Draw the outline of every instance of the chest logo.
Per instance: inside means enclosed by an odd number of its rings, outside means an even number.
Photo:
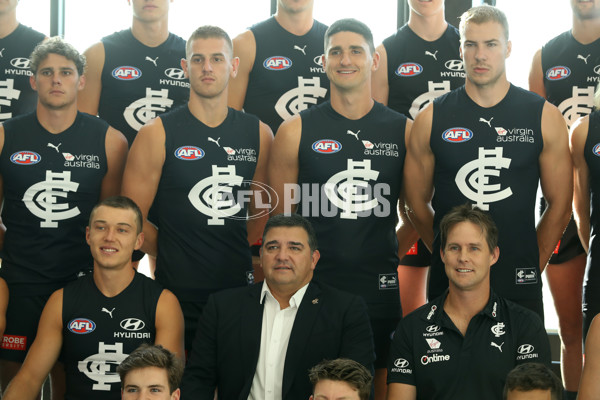
[[[126,121],[131,128],[137,131],[147,122],[156,117],[158,114],[163,113],[173,105],[173,100],[168,97],[169,94],[168,89],[153,90],[150,88],[146,88],[146,97],[141,98],[131,103],[125,110],[123,114]]]
[[[67,326],[68,330],[73,333],[78,334],[88,334],[92,332],[96,329],[96,324],[91,320],[83,318],[77,318],[70,321]]]
[[[561,102],[558,106],[559,110],[563,115],[567,123],[568,129],[580,117],[588,115],[592,111],[594,104],[594,94],[595,88],[594,86],[580,87],[574,86],[572,89],[572,96]]]
[[[107,313],[110,317],[112,320],[113,316],[112,313],[114,312],[115,308],[114,306],[111,310],[106,309],[108,308],[102,307],[101,312],[103,312]]]
[[[286,70],[292,66],[292,62],[289,58],[281,56],[273,56],[266,59],[263,63],[264,68],[277,71],[280,70]]]
[[[136,318],[129,318],[122,320],[120,323],[121,328],[125,330],[132,331],[138,331],[144,328],[145,327],[145,323],[141,320]]]
[[[448,129],[442,133],[442,139],[447,142],[454,143],[462,143],[468,141],[473,138],[473,132],[466,128],[458,127]]]
[[[12,154],[10,158],[10,161],[15,164],[22,165],[33,165],[38,163],[41,161],[41,157],[38,153],[30,151],[20,151]]]
[[[420,64],[411,62],[409,63],[404,63],[399,66],[398,67],[395,72],[396,76],[406,77],[410,77],[418,75],[422,73],[423,72],[423,68]]]
[[[437,49],[434,53],[428,52],[430,51],[425,51],[425,55],[428,55],[432,57],[437,61],[437,54],[438,50]]]
[[[68,192],[77,192],[79,184],[71,181],[71,171],[66,171],[59,173],[55,173],[51,171],[46,171],[46,180],[35,184],[28,188],[25,192],[22,200],[30,212],[42,220],[40,224],[41,228],[54,228],[58,227],[58,221],[69,219],[74,217],[80,214],[80,210],[76,207],[70,208],[69,203],[58,201],[68,197]]]
[[[450,60],[446,61],[444,65],[446,69],[450,70],[451,71],[463,71],[464,69],[464,65],[462,60],[460,59],[452,59],[454,60]]]
[[[112,72],[112,76],[117,79],[125,81],[136,80],[142,76],[141,70],[135,67],[131,66],[122,66],[115,68]]]
[[[589,58],[591,54],[589,54],[586,56],[585,57],[579,54],[577,55],[577,59],[580,59],[584,61],[587,66],[588,58]]]
[[[324,154],[331,154],[339,152],[343,148],[340,142],[330,139],[323,139],[317,141],[312,144],[312,149],[316,152]]]
[[[188,161],[193,161],[198,160],[204,157],[205,153],[203,149],[195,146],[182,146],[177,148],[174,153],[175,157],[181,160]]]
[[[499,346],[498,344],[494,342],[490,342],[491,346],[494,347],[498,348],[501,353],[502,351],[502,347],[504,344],[504,342],[502,342]]]
[[[123,351],[123,343],[116,343],[113,345],[106,344],[103,342],[99,342],[99,349],[97,354],[91,355],[82,361],[78,361],[78,370],[84,374],[90,379],[95,382],[92,386],[92,390],[99,391],[111,391],[111,384],[120,382],[120,378],[118,373],[116,373],[116,367],[128,356]]]
[[[155,57],[154,59],[148,56],[146,56],[145,59],[145,61],[150,61],[156,68],[157,66],[157,61],[159,57]]]
[[[325,98],[328,89],[320,87],[320,77],[314,77],[310,78],[298,77],[298,87],[292,89],[283,94],[279,99],[275,105],[275,110],[282,119],[286,120],[306,109],[312,105],[317,104],[319,98]]]
[[[594,146],[592,151],[595,156],[599,156],[600,158],[600,143],[599,143]]]
[[[11,59],[10,63],[13,67],[21,69],[29,69],[30,67],[30,60],[27,58],[14,58],[12,59]]]
[[[505,324],[503,322],[499,322],[497,323],[491,327],[491,331],[494,335],[496,337],[500,337],[506,333],[504,329],[505,328]]]
[[[553,81],[561,80],[567,78],[571,73],[570,69],[568,67],[564,66],[556,66],[551,68],[546,71],[546,79]]]
[[[357,141],[358,139],[359,141],[358,133],[359,135],[360,131],[359,129],[356,133],[350,130],[349,131],[348,129],[346,133],[355,137]]]
[[[181,80],[185,79],[185,75],[183,70],[178,68],[169,68],[164,71],[164,72],[167,77],[171,79],[180,80]]]
[[[436,98],[450,91],[451,90],[450,81],[446,80],[441,81],[443,82],[438,82],[428,81],[428,91],[420,95],[414,99],[411,105],[409,112],[410,116],[414,119],[420,111]]]
[[[306,55],[305,50],[307,46],[307,45],[302,46],[304,47],[297,46],[299,45],[294,45],[294,49],[299,51],[302,52],[303,55]]]
[[[487,150],[480,147],[478,158],[464,165],[457,173],[455,179],[455,183],[463,195],[472,201],[474,201],[476,206],[485,211],[489,211],[489,204],[503,200],[511,196],[512,192],[510,187],[502,189],[500,184],[490,184],[490,178],[499,178],[501,169],[508,169],[511,163],[511,159],[503,157],[503,148],[499,147]]]

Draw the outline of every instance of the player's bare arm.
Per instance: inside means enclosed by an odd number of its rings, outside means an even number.
[[[123,173],[127,156],[128,146],[127,140],[121,132],[109,126],[106,136],[105,143],[107,162],[107,171],[102,181],[101,188],[100,201],[108,197],[118,195],[121,189]]]
[[[55,364],[59,356],[63,341],[62,330],[62,313],[63,291],[62,289],[53,293],[43,310],[38,328],[38,334],[29,351],[19,372],[11,382],[4,394],[3,400],[32,400],[36,399],[41,390],[44,381]]]
[[[158,233],[156,227],[147,221],[148,212],[154,200],[165,160],[165,131],[160,118],[156,118],[145,125],[140,129],[129,152],[123,176],[122,191],[123,195],[131,198],[139,206],[144,218],[144,225],[143,230],[145,238],[141,250],[152,256],[157,256],[157,239]]]
[[[4,279],[0,278],[0,339],[1,341],[6,325],[6,312],[9,299],[9,290],[7,285]]]
[[[546,99],[546,92],[543,79],[544,77],[542,66],[541,57],[542,51],[540,48],[535,54],[533,58],[530,70],[529,77],[529,90],[533,92],[538,94]]]
[[[573,212],[577,227],[579,237],[586,252],[588,251],[590,232],[590,201],[589,170],[584,155],[584,149],[588,134],[589,126],[589,116],[577,120],[571,129],[570,138],[570,149],[573,162],[574,173],[573,178],[574,187],[573,202]]]
[[[401,260],[404,257],[413,244],[417,241],[419,237],[408,217],[406,213],[405,202],[405,186],[403,181],[400,196],[398,202],[398,206],[399,224],[396,232],[398,243],[398,255]],[[407,142],[407,136],[410,132],[412,127],[412,120],[407,119],[405,130],[405,142]]]
[[[540,179],[542,191],[547,203],[547,207],[540,220],[537,227],[537,237],[540,259],[540,271],[543,271],[566,227],[570,218],[572,209],[571,205],[573,196],[573,169],[571,157],[569,150],[567,127],[562,115],[556,106],[546,102],[542,114],[542,121],[543,149],[539,157]]]
[[[277,205],[272,205],[274,209],[272,213],[274,215],[286,212],[294,212],[296,207],[289,204],[291,199],[286,199],[286,192],[285,188],[286,184],[297,184],[298,180],[298,173],[299,165],[298,154],[301,135],[302,124],[300,116],[295,116],[281,124],[274,139],[268,166],[268,178],[270,187],[274,190],[279,201]]]
[[[93,45],[84,52],[86,58],[87,64],[84,74],[86,78],[86,83],[84,88],[78,93],[78,109],[81,111],[97,116],[102,87],[101,76],[105,60],[105,54],[104,45],[100,42]]]
[[[371,84],[372,98],[377,101],[387,106],[388,105],[389,91],[389,87],[387,65],[387,54],[384,45],[380,44],[376,49],[380,56],[379,65],[377,69],[371,73]]]
[[[233,39],[233,53],[234,57],[239,57],[240,61],[237,76],[229,81],[228,88],[228,106],[241,111],[243,108],[250,73],[255,60],[256,50],[256,44],[254,34],[249,30]]]
[[[260,121],[260,143],[259,156],[253,178],[253,182],[257,182],[259,184],[251,184],[251,190],[253,194],[249,207],[248,215],[253,216],[258,215],[259,211],[265,214],[259,218],[252,218],[247,221],[247,231],[249,244],[254,244],[261,236],[268,218],[268,214],[264,206],[269,203],[267,196],[263,189],[265,184],[267,184],[267,174],[268,162],[273,138],[273,134],[269,126]]]
[[[420,236],[427,247],[431,250],[433,243],[433,218],[434,214],[431,204],[433,193],[433,180],[435,164],[435,158],[430,146],[430,139],[432,126],[433,104],[429,104],[416,118],[411,129],[407,136],[407,152],[404,169],[405,200],[407,207],[407,215]]]
[[[174,353],[183,361],[185,361],[184,342],[184,320],[180,305],[175,295],[165,288],[159,298],[156,311],[155,325],[156,329],[155,344],[159,344]]]
[[[416,386],[400,383],[389,383],[388,387],[386,400],[416,400],[417,391],[416,390]]]
[[[585,364],[582,375],[577,400],[590,400],[597,399],[600,395],[600,380],[597,378],[600,373],[600,317],[595,317],[591,324],[586,340],[585,345],[586,355]]]

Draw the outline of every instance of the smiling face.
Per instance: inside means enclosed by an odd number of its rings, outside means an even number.
[[[491,251],[486,240],[486,232],[479,226],[470,222],[459,222],[450,228],[445,246],[441,251],[441,257],[445,265],[445,270],[449,280],[451,288],[456,288],[463,291],[477,290],[478,289],[489,290],[489,279],[490,267],[497,261],[499,254],[498,247]]]
[[[30,77],[30,82],[32,87],[38,94],[39,103],[48,108],[54,110],[60,110],[76,104],[78,91],[84,88],[84,77],[79,75],[75,63],[63,56],[53,53],[49,53],[47,57],[39,64],[36,74]]]
[[[143,242],[143,233],[136,232],[138,226],[135,212],[130,209],[116,208],[105,206],[99,206],[93,213],[90,219],[90,225],[86,229],[86,239],[93,257],[95,267],[99,267],[109,269],[118,269],[130,265],[133,251],[139,249]]]
[[[308,242],[308,235],[302,227],[275,227],[269,229],[263,240],[263,245],[260,253],[261,265],[264,271],[265,279],[271,290],[294,292],[311,281],[314,269],[319,258],[318,250],[311,252]]]

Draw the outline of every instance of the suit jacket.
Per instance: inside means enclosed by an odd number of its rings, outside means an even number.
[[[263,306],[260,302],[262,282],[251,286],[223,291],[210,296],[200,319],[190,358],[184,374],[182,389],[182,400],[214,399],[214,388],[218,388],[218,399],[242,399],[247,400],[255,373],[260,349],[263,312]],[[281,398],[305,400],[313,393],[308,377],[308,370],[325,359],[346,358],[354,359],[373,371],[374,354],[372,333],[365,303],[360,297],[312,281],[309,285],[297,312],[290,337],[285,360]]]

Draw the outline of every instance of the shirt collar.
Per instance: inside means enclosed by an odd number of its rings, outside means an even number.
[[[305,285],[296,291],[296,292],[290,299],[289,303],[291,308],[299,308],[299,307],[306,292],[310,282]],[[260,298],[260,304],[264,304],[265,298],[268,294],[272,299],[276,301],[269,288],[266,281],[263,281]]]
[[[440,324],[443,314],[443,306],[449,290],[447,288],[443,295],[439,296],[428,304],[425,309],[424,319]],[[499,314],[500,298],[496,295],[492,289],[490,289],[490,294],[488,302],[482,311],[477,314],[486,316],[494,320],[500,320]]]

